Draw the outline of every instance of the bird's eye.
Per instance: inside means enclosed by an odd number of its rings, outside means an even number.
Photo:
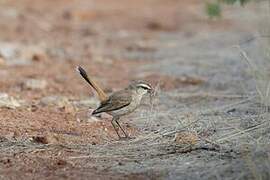
[[[138,83],[137,88],[141,88],[145,90],[151,90],[151,89],[148,85],[144,84],[139,84]]]
[[[150,90],[149,87],[142,86],[138,86],[141,88],[145,90]]]
[[[143,86],[140,87],[146,90],[148,90],[148,88]]]

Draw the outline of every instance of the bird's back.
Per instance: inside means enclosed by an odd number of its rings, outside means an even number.
[[[132,100],[132,92],[126,89],[118,91],[117,91],[112,94],[108,99],[102,102],[101,102],[100,106],[91,114],[98,114],[104,112],[110,112],[119,110],[127,106],[129,106]]]

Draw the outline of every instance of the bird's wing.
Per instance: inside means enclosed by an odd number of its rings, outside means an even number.
[[[130,91],[126,90],[120,90],[122,91],[118,91],[112,94],[106,101],[102,102],[100,106],[93,112],[93,114],[97,114],[103,112],[108,112],[120,109],[124,107],[129,105],[131,103],[132,99],[132,93]]]

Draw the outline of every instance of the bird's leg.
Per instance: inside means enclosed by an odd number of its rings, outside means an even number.
[[[115,125],[114,122],[114,121],[118,122],[115,120],[117,118],[113,117],[111,123],[119,138],[120,140],[121,138],[121,137],[118,132],[118,130],[117,130]]]
[[[115,121],[120,128],[124,134],[127,139],[129,137],[124,130],[120,125],[118,121],[119,119],[120,118],[116,118]]]

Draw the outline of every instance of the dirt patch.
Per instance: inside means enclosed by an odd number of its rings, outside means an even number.
[[[184,87],[189,86],[197,86],[201,85],[206,81],[199,77],[190,77],[186,76],[180,77],[171,77],[167,75],[153,74],[146,76],[145,79],[155,85],[159,85],[160,89],[163,91],[167,91],[175,89],[178,89],[184,86]]]
[[[177,179],[218,179],[222,178],[243,179],[258,177],[265,179],[269,178],[268,153],[269,136],[268,109],[262,105],[250,94],[254,93],[254,81],[244,73],[247,69],[239,59],[239,55],[228,48],[254,32],[258,19],[255,4],[248,5],[245,9],[223,9],[231,16],[215,21],[209,20],[203,11],[205,5],[202,1],[129,0],[101,0],[97,1],[73,0],[43,1],[41,0],[1,1],[0,12],[0,77],[1,100],[0,115],[0,174],[7,179]],[[119,121],[133,139],[127,140],[119,140],[111,124],[111,116],[104,114],[97,118],[89,115],[99,104],[92,89],[84,82],[75,70],[78,65],[83,66],[108,94],[125,87],[134,79],[143,79],[160,88],[152,105],[142,103],[141,107],[132,114],[123,118]],[[258,46],[253,44],[250,53],[254,53]]]

